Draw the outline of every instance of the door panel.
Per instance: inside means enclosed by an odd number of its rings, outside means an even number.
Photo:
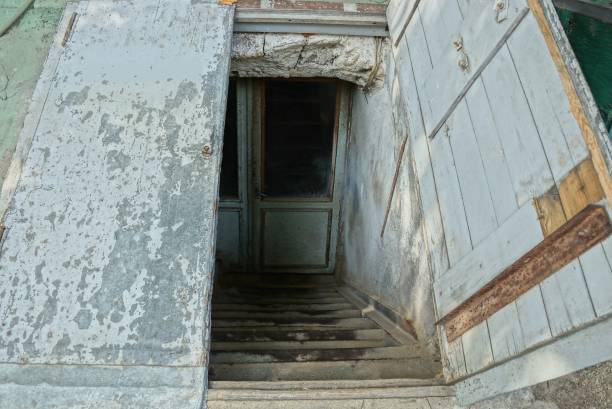
[[[262,253],[263,268],[318,268],[325,269],[329,267],[330,232],[332,220],[332,209],[263,209],[261,214],[262,220]]]

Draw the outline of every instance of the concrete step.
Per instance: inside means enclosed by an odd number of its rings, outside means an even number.
[[[212,320],[212,328],[238,328],[278,327],[278,330],[331,330],[354,329],[378,329],[377,325],[372,321],[366,318],[343,318],[337,319],[329,318],[311,317],[309,318],[302,318],[298,320],[288,319],[234,319],[230,318],[224,319],[218,319],[216,318]]]
[[[274,319],[300,320],[306,318],[361,318],[362,316],[361,311],[356,309],[348,309],[327,311],[325,310],[298,311],[218,311],[213,308],[213,313],[216,319],[236,318],[245,319]]]
[[[445,386],[445,381],[441,378],[400,378],[396,379],[370,379],[366,380],[304,381],[209,381],[209,389],[215,389],[264,390],[277,391],[300,390],[354,389],[371,388],[398,388],[409,387],[432,386]]]
[[[247,304],[225,303],[212,303],[213,310],[218,312],[225,311],[253,311],[262,312],[285,311],[296,311],[300,312],[309,311],[334,311],[348,309],[354,309],[355,307],[351,304],[347,302],[341,302],[339,303],[315,304],[304,303],[302,304],[288,304],[284,303],[276,304]]]
[[[225,364],[211,363],[209,369],[209,379],[216,381],[221,380],[244,381],[279,381],[336,380],[418,378],[429,378],[435,376],[430,369],[430,364],[420,358],[407,358],[403,359],[354,360],[340,361],[298,362],[251,363]]]
[[[438,397],[454,397],[454,390],[451,386],[437,385],[387,386],[382,385],[373,387],[366,385],[368,381],[364,381],[365,385],[350,387],[344,387],[306,388],[283,389],[233,388],[228,389],[211,386],[208,396],[209,402],[217,400],[230,401],[250,401],[255,400],[280,401],[309,400],[313,401],[318,400],[375,399],[421,398]],[[243,382],[234,382],[239,384]]]
[[[208,402],[208,409],[434,409],[455,409],[455,399],[451,397],[432,397],[434,398],[374,399],[310,400],[293,400],[289,401],[275,400],[250,400],[242,401],[234,400],[226,401],[214,400]]]
[[[227,329],[221,330],[216,329],[212,331],[212,342],[225,341],[225,342],[280,341],[319,341],[362,340],[381,340],[385,339],[387,335],[384,330],[380,329],[348,330],[305,331],[298,331],[294,330],[284,331],[280,331],[275,329],[269,330],[247,329],[249,330],[229,330]]]
[[[328,345],[324,345],[318,349],[310,348],[306,349],[280,349],[278,348],[270,349],[234,351],[230,352],[214,351],[211,354],[211,362],[214,364],[224,364],[233,363],[237,364],[248,363],[296,362],[338,361],[395,359],[416,358],[420,357],[419,351],[414,348],[402,346],[376,347],[376,346],[348,348],[324,348]],[[351,341],[352,344],[365,341]]]

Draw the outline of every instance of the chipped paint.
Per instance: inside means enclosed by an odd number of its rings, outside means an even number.
[[[223,127],[233,10],[210,1],[168,0],[144,0],[140,2],[98,0],[79,4],[79,17],[50,82],[41,116],[26,116],[24,132],[34,128],[31,146],[4,222],[8,227],[0,258],[0,400],[22,372],[34,364],[50,365],[62,372],[65,364],[93,371],[101,365],[175,368],[200,367],[190,375],[194,382],[205,377],[207,359],[210,288],[214,254],[215,222],[214,206],[217,192]],[[201,403],[205,382],[191,384],[190,400]],[[215,147],[206,159],[199,154],[203,145]],[[141,402],[142,407],[159,407],[152,397]],[[37,396],[40,405],[56,405],[43,397]],[[40,381],[49,384],[58,373]]]

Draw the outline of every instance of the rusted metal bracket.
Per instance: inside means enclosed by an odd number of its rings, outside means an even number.
[[[487,285],[448,314],[441,320],[446,331],[448,341],[452,342],[473,327],[479,324],[563,267],[608,237],[612,232],[612,225],[606,207],[599,205],[589,205],[546,238],[539,244],[501,273]]]
[[[64,47],[69,39],[74,27],[75,21],[78,14],[75,12],[73,12],[69,19],[67,27],[63,37],[61,45]]]

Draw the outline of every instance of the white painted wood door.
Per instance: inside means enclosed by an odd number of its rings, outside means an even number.
[[[578,197],[587,196],[578,185],[568,188],[567,182],[587,162],[594,170],[608,201],[610,196],[611,143],[550,0],[392,0],[388,9],[393,45],[395,70],[408,113],[414,166],[417,172],[433,279],[437,316],[441,320],[546,237],[545,216],[536,202],[542,198],[560,198],[562,217],[570,218],[569,206]],[[463,404],[538,383],[612,358],[612,343],[599,341],[611,338],[612,278],[610,239],[596,246],[449,343],[443,324],[439,330],[446,378],[458,382],[458,396]]]

